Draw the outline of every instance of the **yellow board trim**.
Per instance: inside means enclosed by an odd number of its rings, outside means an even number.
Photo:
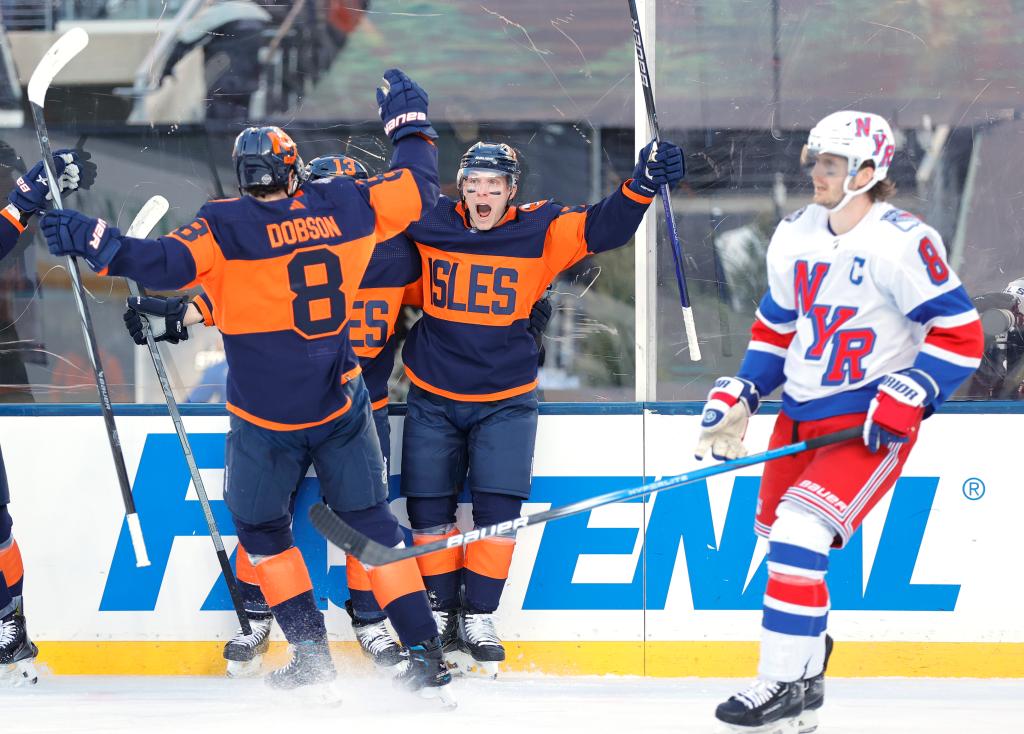
[[[563,675],[643,675],[657,677],[754,677],[757,664],[757,642],[508,642],[504,670]],[[836,677],[928,677],[1024,678],[1024,643],[839,642],[830,664],[829,675]],[[39,642],[39,662],[56,675],[223,675],[222,642],[54,642]],[[370,664],[360,653],[355,642],[331,642],[337,664],[353,672],[370,669]],[[286,661],[288,648],[281,641],[273,643],[264,664],[267,670]]]

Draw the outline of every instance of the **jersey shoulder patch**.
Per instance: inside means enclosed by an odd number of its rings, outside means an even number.
[[[903,210],[893,208],[885,213],[881,218],[884,221],[888,222],[903,232],[909,232],[923,223],[917,216]]]
[[[783,221],[790,223],[797,221],[806,211],[808,207],[804,206],[797,210],[784,217]]]
[[[535,211],[547,204],[549,200],[545,199],[537,201],[523,204],[517,207],[519,211],[526,212],[530,212]]]

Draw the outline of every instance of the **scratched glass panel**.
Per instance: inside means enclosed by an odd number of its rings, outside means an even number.
[[[840,109],[859,109],[884,115],[895,129],[898,151],[888,174],[898,188],[892,203],[926,220],[938,230],[971,297],[1000,291],[1024,272],[1024,250],[1020,246],[1022,227],[1020,90],[1017,70],[1023,60],[1024,10],[1020,3],[910,2],[878,4],[869,2],[813,3],[778,0],[661,0],[657,5],[657,104],[664,135],[686,146],[689,171],[686,182],[673,193],[673,204],[703,359],[697,364],[688,357],[673,264],[662,220],[658,278],[658,399],[703,399],[715,376],[735,374],[745,349],[754,311],[766,288],[763,254],[778,220],[809,202],[809,182],[797,162],[809,128],[824,115]],[[989,346],[990,379],[966,384],[960,395],[1016,397],[1024,377],[1024,343],[1018,306],[1010,316],[993,313]]]
[[[147,198],[161,193],[172,205],[153,236],[187,223],[207,199],[238,194],[229,152],[236,133],[247,124],[281,124],[293,135],[305,160],[334,151],[357,156],[373,173],[385,170],[391,149],[381,131],[373,91],[386,67],[400,66],[424,86],[431,95],[431,118],[438,129],[442,190],[452,196],[459,157],[476,140],[506,141],[519,149],[525,172],[518,202],[553,198],[570,205],[593,202],[613,191],[633,170],[633,54],[626,7],[618,0],[589,1],[347,0],[340,2],[97,2],[2,3],[7,93],[0,92],[0,176],[9,183],[40,158],[35,137],[19,94],[44,44],[30,35],[87,21],[91,44],[57,79],[47,95],[46,115],[55,147],[85,146],[100,168],[93,189],[68,196],[67,205],[126,228]],[[1,263],[0,330],[0,400],[95,402],[96,392],[63,259],[50,257],[33,221],[14,253]],[[634,380],[633,251],[631,246],[583,262],[557,278],[552,291],[556,310],[544,338],[546,356],[539,383],[547,400],[632,400]],[[115,401],[160,402],[161,394],[145,349],[135,348],[122,325],[125,283],[96,276],[81,266],[103,361]],[[162,346],[172,384],[180,400],[224,401],[224,348],[217,330],[196,326],[185,343]],[[394,398],[405,397],[400,357],[394,380]],[[417,316],[410,311],[398,330],[403,333]]]

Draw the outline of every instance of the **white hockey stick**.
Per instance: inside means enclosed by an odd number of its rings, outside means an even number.
[[[72,283],[72,288],[81,320],[88,355],[92,365],[99,396],[99,400],[124,506],[127,523],[138,568],[150,565],[139,520],[132,495],[122,449],[115,421],[105,373],[103,369],[92,323],[76,261],[73,257],[67,256],[67,267]],[[58,39],[39,62],[29,81],[28,93],[32,115],[53,202],[56,209],[63,209],[58,179],[54,170],[52,153],[44,116],[45,96],[52,81],[60,71],[88,45],[88,35],[82,28],[73,28]]]
[[[251,635],[252,631],[240,592],[218,529],[198,466],[191,448],[160,352],[151,334],[147,331],[146,340],[152,363],[162,389],[165,401],[180,442],[190,473],[230,595],[233,606],[244,634]],[[169,203],[163,196],[157,195],[150,198],[140,210],[126,232],[128,237],[146,238],[169,209]],[[130,293],[134,298],[145,295],[140,287],[130,279],[126,279]]]

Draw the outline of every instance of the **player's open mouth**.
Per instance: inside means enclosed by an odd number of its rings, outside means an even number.
[[[484,204],[477,204],[476,209],[477,215],[481,218],[487,218],[491,214],[492,208],[490,205]]]

